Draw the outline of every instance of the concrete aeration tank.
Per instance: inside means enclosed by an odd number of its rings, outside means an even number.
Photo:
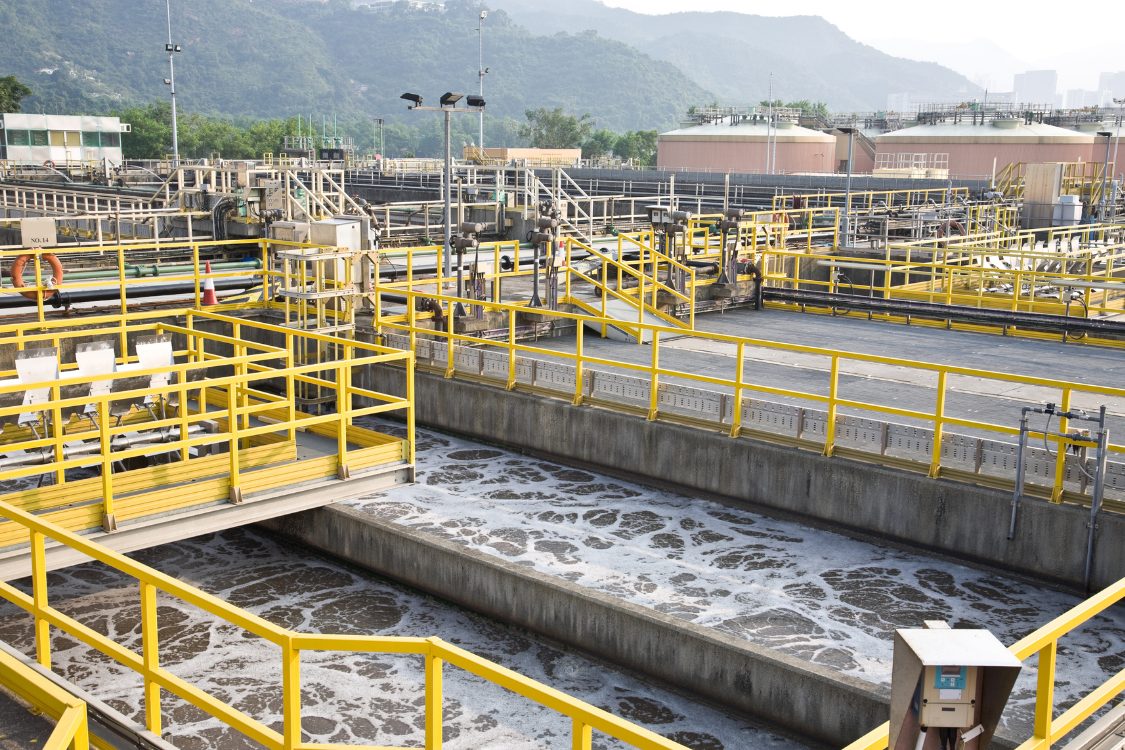
[[[726,123],[705,124],[673,130],[659,135],[657,163],[659,167],[690,169],[711,169],[736,172],[743,171],[764,171],[767,167],[767,137],[771,151],[774,146],[773,140],[776,134],[776,160],[774,172],[817,172],[832,171],[835,166],[836,140],[834,136],[801,127],[792,122],[779,122],[776,129],[768,128],[765,122],[749,121],[733,125]]]

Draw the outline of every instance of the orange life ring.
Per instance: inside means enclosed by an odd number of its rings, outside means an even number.
[[[953,220],[948,221],[950,232],[949,236],[967,236],[967,233],[963,225],[960,222]],[[943,239],[942,241],[938,243],[939,247],[943,249],[947,249],[947,243],[944,239],[946,237],[945,230],[946,223],[940,223],[937,232],[938,237]]]
[[[63,267],[57,256],[51,253],[43,253],[42,258],[47,261],[51,269],[52,277],[47,280],[47,284],[50,288],[61,283],[64,275]],[[32,254],[25,254],[17,257],[12,266],[11,272],[13,287],[20,288],[24,286],[22,275],[24,267],[33,256]],[[37,299],[38,292],[32,291],[20,292],[26,298],[33,300]],[[48,299],[56,293],[57,289],[51,288],[42,294],[44,299]],[[32,248],[37,251],[42,248]]]
[[[43,166],[53,169],[56,167],[56,163],[50,160],[48,160],[43,163]]]

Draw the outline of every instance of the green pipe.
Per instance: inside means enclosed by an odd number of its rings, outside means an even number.
[[[194,273],[194,264],[180,265],[139,265],[125,264],[125,276],[133,278],[139,278],[149,276],[176,275],[190,273]],[[65,280],[83,280],[119,278],[120,274],[118,270],[112,269],[107,270],[64,272]],[[249,261],[227,262],[211,262],[212,271],[247,269],[259,269],[263,266],[260,258]],[[34,268],[25,265],[24,278],[34,278]],[[205,264],[201,263],[200,271],[203,272]]]

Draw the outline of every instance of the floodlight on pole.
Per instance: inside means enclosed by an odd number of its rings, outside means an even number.
[[[483,20],[488,16],[488,11],[482,9],[479,14],[478,21],[478,70],[479,96],[483,101],[483,77],[489,73],[489,69],[483,66]],[[481,111],[479,118],[479,141],[478,145],[482,152],[484,147],[483,138],[483,111]]]
[[[1106,221],[1108,212],[1107,201],[1107,185],[1108,169],[1110,149],[1110,141],[1113,135],[1110,131],[1098,131],[1097,136],[1106,138],[1105,159],[1103,169],[1103,175],[1100,205],[1100,221]]]
[[[451,115],[455,113],[475,114],[483,111],[485,104],[483,97],[470,95],[466,101],[470,108],[457,108],[456,104],[465,96],[460,92],[446,92],[440,99],[440,107],[422,107],[423,97],[419,94],[409,93],[403,94],[401,98],[411,103],[410,110],[441,112],[444,114],[444,164],[442,189],[444,206],[443,239],[444,256],[443,277],[448,279],[452,274],[452,212],[450,191],[452,179],[451,132]]]
[[[857,130],[855,127],[841,127],[837,129],[849,135],[849,140],[847,166],[846,188],[845,193],[845,209],[843,225],[844,233],[844,242],[846,246],[849,241],[848,237],[850,229],[850,197],[853,162],[853,154],[854,136]]]
[[[174,79],[174,55],[182,51],[181,45],[173,44],[170,15],[170,0],[166,0],[166,12],[168,35],[168,41],[164,49],[169,55],[169,78],[165,79],[165,83],[170,86],[171,102],[172,128],[173,167],[178,166],[179,157],[178,146],[178,124],[176,98]]]

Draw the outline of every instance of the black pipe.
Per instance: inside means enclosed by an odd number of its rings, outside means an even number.
[[[775,301],[829,308],[838,308],[880,314],[889,314],[990,325],[1007,326],[1024,329],[1084,334],[1111,334],[1125,337],[1125,322],[1034,313],[923,302],[866,297],[855,295],[765,287],[762,291],[764,298]]]
[[[58,291],[45,300],[45,304],[57,308],[64,308],[78,303],[116,300],[120,299],[119,287],[77,290],[69,292]],[[195,288],[194,282],[183,282],[171,284],[139,285],[126,285],[126,300],[148,297],[184,294],[194,294]],[[258,280],[233,278],[213,280],[217,291],[244,290],[260,285]],[[36,300],[27,298],[21,295],[6,293],[0,296],[0,309],[5,309],[36,306]]]

